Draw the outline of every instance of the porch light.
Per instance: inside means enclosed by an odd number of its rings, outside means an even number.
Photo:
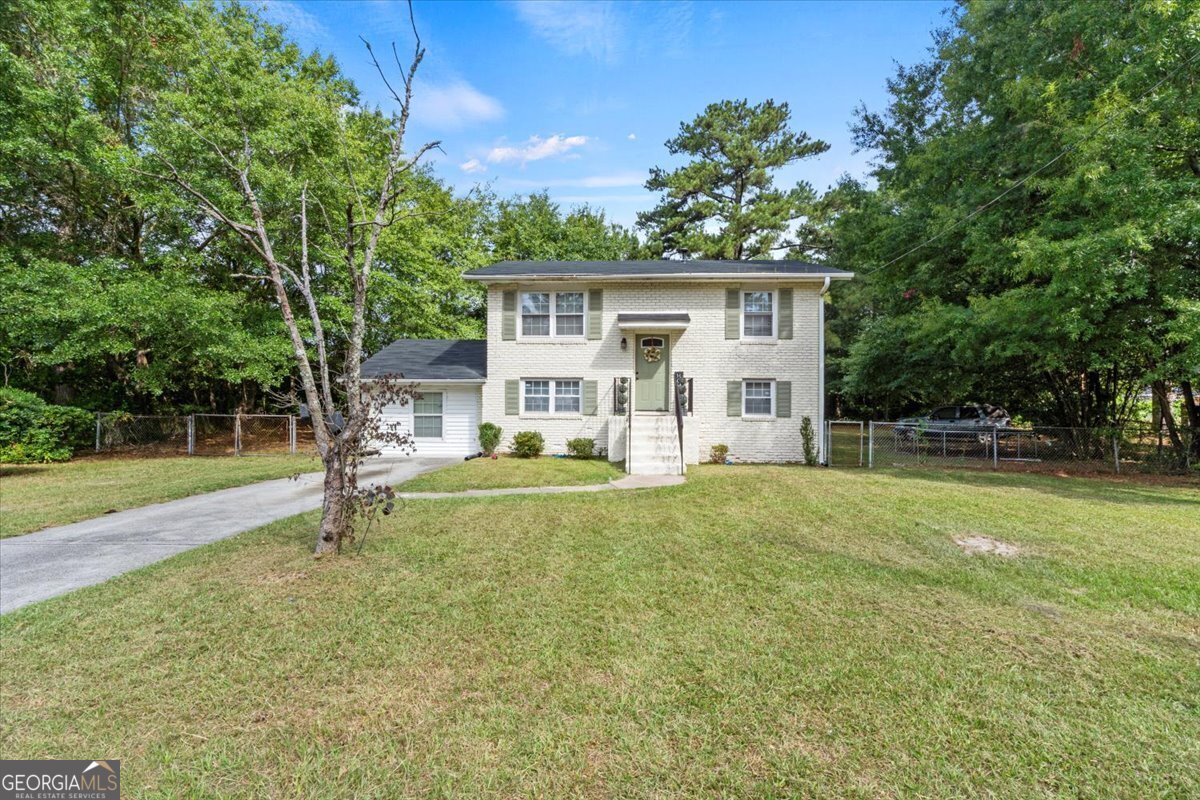
[[[622,351],[626,351],[628,346],[627,338],[623,336],[620,341],[620,348]]]

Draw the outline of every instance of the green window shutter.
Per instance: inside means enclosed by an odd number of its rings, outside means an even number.
[[[781,418],[791,418],[791,412],[792,386],[790,381],[777,381],[775,389],[776,395],[776,412],[775,416]]]
[[[740,316],[741,310],[740,306],[741,298],[739,289],[727,289],[725,304],[725,339],[740,339]]]
[[[515,379],[505,380],[505,414],[511,416],[519,415],[520,394],[519,385],[519,381]]]
[[[727,416],[742,416],[742,381],[727,381]]]
[[[583,415],[597,415],[597,410],[598,385],[596,380],[584,380],[583,385],[582,410]]]
[[[793,339],[793,289],[786,288],[779,290],[779,300],[778,339]]]
[[[603,301],[603,291],[599,289],[593,289],[588,291],[588,312],[586,338],[590,340],[597,340],[602,338],[603,332],[602,323]]]
[[[503,291],[502,310],[502,340],[516,340],[516,290]]]

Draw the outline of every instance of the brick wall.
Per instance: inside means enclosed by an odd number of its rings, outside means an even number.
[[[764,343],[725,339],[725,292],[739,283],[654,282],[596,283],[603,291],[603,339],[582,341],[506,341],[501,338],[502,292],[509,289],[574,290],[589,288],[578,284],[525,286],[493,284],[488,290],[488,379],[482,394],[483,419],[503,427],[505,448],[513,434],[522,430],[539,430],[545,438],[548,452],[564,452],[566,439],[582,436],[595,438],[602,447],[608,440],[607,426],[613,406],[612,388],[614,376],[634,377],[635,333],[623,334],[617,325],[617,313],[687,311],[692,319],[686,330],[671,332],[670,368],[694,380],[694,415],[686,424],[698,426],[700,459],[706,459],[712,444],[725,443],[734,459],[745,461],[794,461],[803,458],[799,430],[802,418],[809,415],[819,431],[818,364],[819,282],[782,281],[770,286],[754,284],[753,288],[793,287],[793,339]],[[534,417],[505,415],[505,380],[524,378],[579,378],[598,382],[598,412],[597,416]],[[726,381],[750,378],[792,381],[792,417],[759,421],[727,415]],[[620,350],[621,335],[628,336],[628,350]]]

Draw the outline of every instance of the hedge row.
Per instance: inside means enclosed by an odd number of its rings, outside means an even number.
[[[80,408],[48,404],[32,393],[12,388],[0,388],[0,463],[43,463],[69,460],[74,452],[91,444],[95,421],[93,414]]]

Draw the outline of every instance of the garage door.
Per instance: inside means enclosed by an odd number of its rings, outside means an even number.
[[[459,386],[422,383],[419,390],[421,397],[402,405],[393,403],[383,410],[384,425],[397,425],[398,429],[412,435],[415,450],[405,454],[392,445],[380,443],[379,447],[383,454],[392,456],[409,455],[417,457],[461,457],[479,452],[478,433],[481,393],[479,385]]]

